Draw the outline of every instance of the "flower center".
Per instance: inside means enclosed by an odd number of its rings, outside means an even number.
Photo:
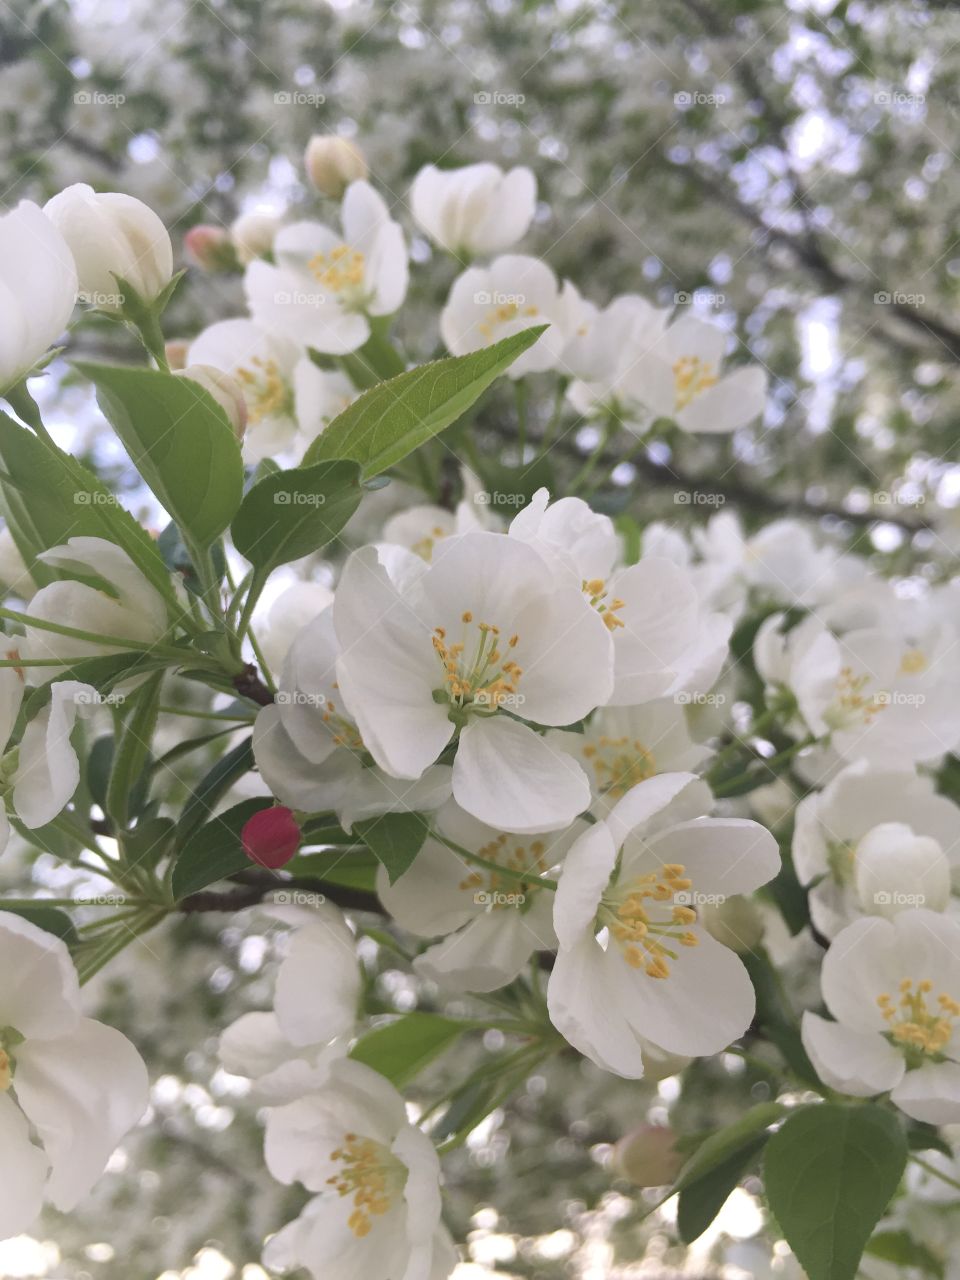
[[[473,893],[475,902],[479,905],[495,908],[525,906],[530,893],[540,888],[537,882],[547,869],[545,858],[546,846],[542,840],[533,840],[529,846],[509,843],[513,837],[501,832],[495,839],[476,851],[478,856],[502,866],[507,871],[530,876],[530,881],[516,879],[516,875],[500,875],[495,870],[474,867],[460,883],[459,889]]]
[[[583,746],[583,756],[593,764],[599,790],[603,793],[618,798],[641,782],[655,775],[656,766],[653,754],[637,738],[631,741],[627,736],[612,738],[605,735],[593,742]]]
[[[840,841],[830,841],[827,847],[827,860],[829,872],[835,882],[841,886],[847,886],[853,882],[856,860],[856,850],[854,845]]]
[[[357,310],[362,308],[366,270],[365,254],[342,242],[328,253],[317,253],[308,261],[308,268],[316,281],[331,292],[340,296],[342,303]]]
[[[344,1135],[342,1146],[331,1153],[331,1160],[343,1166],[338,1172],[327,1179],[327,1183],[342,1197],[351,1197],[354,1207],[348,1219],[348,1226],[357,1238],[364,1238],[373,1227],[373,1217],[385,1214],[391,1207],[402,1190],[407,1176],[405,1167],[385,1146],[371,1139],[349,1133]]]
[[[608,629],[612,631],[625,625],[617,612],[625,607],[625,603],[622,599],[616,598],[608,601],[605,581],[598,579],[582,582],[582,590],[588,596],[591,606],[597,610]]]
[[[647,976],[659,979],[670,977],[669,960],[676,960],[678,953],[669,946],[670,942],[684,946],[696,946],[699,942],[697,935],[683,926],[693,924],[697,918],[695,910],[682,902],[691,900],[692,881],[686,876],[683,864],[665,864],[660,870],[631,879],[602,900],[599,920],[608,926],[626,961],[632,968],[643,969]]]
[[[0,1092],[8,1091],[12,1083],[13,1073],[11,1060],[9,1055],[5,1049],[0,1048]]]
[[[928,1006],[927,997],[933,992],[930,979],[917,982],[905,977],[899,985],[900,1001],[895,1005],[891,995],[885,992],[877,997],[877,1003],[888,1026],[888,1033],[893,1042],[906,1051],[908,1059],[913,1058],[917,1066],[924,1057],[940,1055],[954,1033],[953,1019],[960,1015],[960,1002],[945,993],[938,994],[933,1007]]]
[[[871,682],[871,677],[865,673],[856,676],[849,665],[841,669],[835,685],[836,694],[835,699],[825,718],[835,728],[861,723],[868,726],[888,703],[889,695],[884,692],[869,693],[867,689]]]
[[[674,361],[672,366],[675,390],[675,411],[679,412],[686,407],[698,396],[716,384],[718,380],[714,367],[710,362],[703,361],[697,356],[683,356]]]
[[[247,404],[250,423],[255,424],[272,417],[291,415],[293,408],[292,393],[275,360],[269,358],[253,357],[251,361],[252,368],[241,367],[236,370],[236,375],[242,387]]]
[[[928,669],[929,664],[925,654],[920,649],[914,648],[905,651],[901,659],[900,670],[902,674],[915,675],[921,674]]]
[[[516,694],[522,670],[512,658],[506,658],[500,647],[500,628],[482,621],[476,624],[476,637],[471,632],[474,622],[472,613],[468,611],[462,614],[463,629],[461,640],[448,644],[445,628],[434,628],[432,644],[443,666],[445,691],[456,707],[475,706],[495,709]],[[515,649],[519,641],[519,635],[512,635],[506,644],[507,651]]]
[[[363,740],[355,723],[349,716],[340,713],[335,702],[331,698],[326,698],[323,704],[322,720],[332,735],[336,745],[346,747],[354,751],[365,751]],[[335,681],[331,687],[339,688]]]
[[[488,310],[483,321],[478,326],[478,332],[486,339],[491,339],[497,327],[501,325],[507,324],[519,316],[534,317],[539,314],[538,306],[532,305],[522,307],[518,301],[507,301]]]
[[[446,536],[446,532],[441,526],[434,526],[431,530],[430,534],[422,538],[412,545],[411,550],[429,563],[432,559],[433,552],[438,541]]]

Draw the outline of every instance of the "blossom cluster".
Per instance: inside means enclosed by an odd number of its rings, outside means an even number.
[[[340,207],[325,221],[247,215],[231,228],[193,227],[184,246],[201,284],[212,272],[240,272],[249,315],[225,317],[189,339],[163,333],[163,311],[178,284],[169,232],[139,200],[78,185],[0,216],[0,388],[13,415],[0,418],[7,608],[0,683],[4,839],[36,848],[54,827],[76,846],[75,861],[124,893],[116,919],[87,920],[58,937],[21,897],[0,906],[0,1112],[17,1184],[0,1211],[0,1236],[28,1229],[44,1201],[73,1208],[147,1107],[147,1068],[126,1037],[80,1014],[80,981],[122,958],[124,944],[179,913],[249,907],[294,882],[316,888],[311,908],[264,907],[264,919],[291,934],[270,1009],[250,1012],[221,1032],[221,1063],[263,1107],[266,1170],[312,1194],[302,1214],[267,1239],[264,1264],[325,1279],[443,1280],[459,1257],[442,1215],[440,1159],[549,1056],[569,1052],[626,1081],[671,1076],[730,1047],[768,1054],[787,1096],[878,1098],[909,1126],[960,1123],[960,815],[948,768],[960,746],[960,680],[952,657],[960,615],[954,583],[912,591],[794,518],[751,529],[725,510],[698,527],[648,519],[636,484],[623,521],[590,481],[616,431],[647,447],[673,433],[742,433],[763,416],[768,379],[713,326],[629,293],[600,304],[517,247],[536,215],[536,178],[526,169],[424,167],[409,193],[409,221],[456,272],[436,318],[441,360],[411,370],[391,328],[414,284],[402,212],[377,190],[355,145],[316,137],[304,160],[317,191]],[[414,1111],[396,1085],[407,1076],[381,1047],[403,1022],[414,1061],[437,1028],[428,1012],[372,1023],[359,942],[388,932],[426,999],[486,1010],[489,1025],[521,1042],[502,1088],[461,1132],[431,1122],[456,1115],[454,1096]],[[91,471],[56,444],[32,395],[55,342],[92,312],[137,334],[152,367],[77,364],[97,388],[102,411],[171,524],[152,540]],[[519,420],[508,459],[485,457],[463,415],[500,372],[516,385],[518,414],[546,388],[556,410],[536,436]],[[211,745],[182,729],[190,715],[231,722],[184,808],[159,766]],[[764,981],[780,967],[813,979],[814,995],[779,1010],[792,1038],[770,1035]],[[579,471],[534,481],[556,438],[586,424],[598,439]],[[92,795],[87,721],[112,720],[109,782]],[[507,473],[514,503],[493,502]]]

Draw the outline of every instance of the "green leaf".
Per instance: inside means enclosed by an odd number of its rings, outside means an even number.
[[[241,829],[252,815],[273,805],[272,797],[256,797],[241,802],[215,817],[192,832],[183,845],[173,871],[171,886],[174,897],[178,901],[240,871],[250,868],[251,862],[243,850],[240,839]]]
[[[371,853],[330,849],[322,852],[298,854],[284,869],[296,877],[309,876],[328,884],[370,892],[375,891],[377,867],[379,863]]]
[[[361,465],[365,480],[389,468],[456,421],[500,374],[544,333],[545,325],[527,329],[468,355],[447,358],[415,368],[371,387],[331,422],[307,450],[304,461],[308,465],[324,459],[352,459]]]
[[[917,1268],[938,1277],[944,1275],[944,1264],[928,1249],[916,1240],[905,1230],[878,1233],[871,1238],[865,1250],[865,1254],[895,1264],[903,1268]]]
[[[425,842],[429,829],[428,819],[422,814],[397,812],[385,814],[356,823],[353,828],[354,832],[367,846],[386,869],[391,885],[409,868]]]
[[[324,547],[337,535],[355,511],[362,496],[359,465],[349,461],[328,461],[268,474],[253,485],[244,497],[231,529],[234,544],[262,576],[275,567],[303,557]]]
[[[853,1280],[868,1239],[899,1185],[907,1159],[906,1139],[894,1114],[876,1105],[850,1106],[822,1104],[795,1111],[767,1145],[764,1166],[765,1188],[770,1207],[796,1256],[811,1280]]]
[[[149,762],[151,745],[157,722],[163,673],[158,671],[130,695],[131,708],[125,719],[123,729],[114,753],[106,797],[105,809],[108,815],[120,828],[124,828],[135,811],[132,801],[134,791]]]
[[[243,483],[243,468],[239,443],[222,409],[204,389],[191,380],[151,369],[81,362],[75,366],[97,386],[99,404],[143,478],[190,543],[206,548],[228,525],[240,503]]]
[[[221,798],[237,780],[253,768],[252,737],[248,736],[218,760],[199,783],[185,805],[177,826],[177,842],[181,847],[193,831],[208,818]],[[273,804],[272,798],[265,798],[268,803],[259,805],[263,808]]]
[[[455,1041],[466,1029],[462,1023],[430,1013],[414,1012],[402,1016],[389,1024],[375,1029],[362,1037],[350,1052],[350,1057],[375,1069],[397,1087],[402,1088]]]
[[[745,1171],[765,1145],[768,1134],[760,1133],[741,1146],[719,1164],[680,1192],[678,1200],[677,1225],[681,1240],[689,1245],[709,1227],[731,1193],[738,1185]]]
[[[175,828],[172,818],[154,817],[139,820],[136,827],[120,836],[126,862],[129,866],[151,868],[156,866],[171,852]]]
[[[784,1106],[775,1102],[760,1103],[751,1108],[735,1122],[710,1134],[700,1142],[695,1151],[685,1163],[672,1187],[670,1194],[681,1191],[725,1165],[730,1158],[752,1145],[769,1127],[783,1116],[786,1110]]]
[[[0,911],[8,911],[23,918],[42,930],[62,939],[68,946],[76,944],[79,940],[73,921],[67,913],[57,908],[45,906],[39,900],[36,906],[25,906],[7,907],[0,898]]]
[[[38,582],[45,583],[61,575],[34,559],[39,552],[66,543],[71,536],[94,536],[110,540],[124,549],[148,580],[169,600],[174,600],[173,586],[156,544],[117,500],[99,478],[66,452],[51,448],[0,411],[0,488],[4,513],[17,546]]]

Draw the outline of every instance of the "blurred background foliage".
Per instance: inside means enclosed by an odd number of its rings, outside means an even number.
[[[740,339],[739,358],[761,361],[772,375],[766,420],[728,440],[672,435],[634,457],[627,481],[598,494],[605,505],[701,522],[712,509],[676,508],[674,490],[691,477],[715,482],[747,523],[795,509],[826,518],[824,529],[894,565],[924,563],[926,574],[950,573],[960,490],[956,382],[960,357],[960,158],[954,153],[960,120],[960,11],[934,0],[846,3],[758,0],[560,0],[337,0],[15,0],[0,6],[0,187],[3,205],[46,197],[75,180],[140,196],[162,214],[179,246],[186,229],[260,207],[313,216],[317,196],[305,186],[300,155],[312,133],[338,132],[363,146],[373,179],[410,231],[405,195],[419,166],[487,160],[531,165],[541,188],[536,224],[524,245],[598,304],[628,290],[711,317]],[[259,1279],[260,1239],[299,1207],[297,1193],[273,1185],[262,1170],[257,1116],[215,1065],[218,1030],[246,1009],[268,1006],[279,934],[259,911],[240,918],[189,917],[150,936],[96,981],[100,1014],[134,1036],[157,1078],[154,1122],[133,1137],[85,1209],[67,1221],[51,1213],[35,1247],[0,1254],[0,1274],[86,1280]],[[451,1226],[472,1245],[463,1280],[496,1271],[532,1278],[715,1274],[737,1239],[764,1226],[750,1197],[685,1259],[662,1218],[642,1219],[648,1201],[612,1173],[611,1144],[636,1124],[671,1113],[688,1131],[720,1123],[769,1094],[763,1066],[728,1055],[661,1084],[616,1081],[570,1055],[556,1058],[446,1162]],[[399,335],[411,360],[438,352],[437,309],[458,268],[413,235],[415,272]],[[168,318],[171,338],[244,310],[238,279],[191,273]],[[364,958],[385,1010],[444,1007],[391,953],[365,941]],[[505,391],[489,400],[475,430],[487,453],[509,463],[512,399]],[[465,1076],[500,1046],[475,1036],[422,1081],[425,1097]],[[50,860],[23,849],[5,856],[0,882],[64,883]],[[78,342],[99,351],[118,337],[89,319]],[[571,418],[565,446],[574,455],[592,442]]]

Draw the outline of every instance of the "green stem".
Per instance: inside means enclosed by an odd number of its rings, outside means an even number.
[[[960,1181],[959,1181],[944,1173],[919,1156],[914,1155],[911,1157],[916,1165],[932,1176],[936,1177],[946,1184],[959,1191],[960,1191]]]
[[[46,619],[33,617],[27,613],[0,607],[0,619],[12,621],[24,626],[102,645],[109,645],[139,651],[161,652],[165,653],[176,652],[178,659],[186,656],[183,652],[159,648],[152,643],[106,634],[96,633],[52,622]]]
[[[517,379],[514,384],[517,420],[517,437],[518,459],[519,465],[523,466],[526,444],[528,420],[528,388],[526,382],[522,379]]]
[[[128,922],[122,922],[115,933],[102,942],[96,944],[87,955],[81,954],[77,962],[77,970],[81,985],[87,982],[101,970],[119,953],[166,917],[168,913],[165,908],[153,908],[142,912]]]

